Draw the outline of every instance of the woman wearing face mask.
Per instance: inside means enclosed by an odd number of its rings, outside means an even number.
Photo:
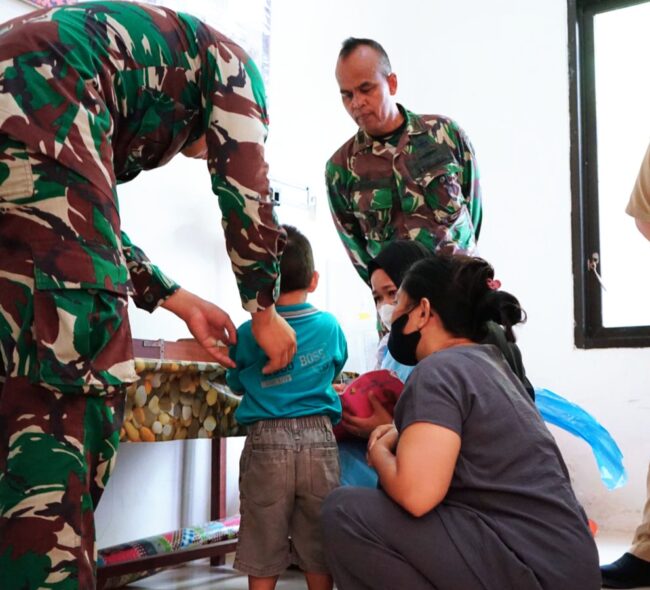
[[[373,296],[378,315],[386,332],[390,331],[392,314],[395,308],[398,290],[407,271],[415,263],[434,254],[419,242],[407,240],[398,240],[388,244],[368,265]],[[498,347],[512,370],[522,382],[528,394],[534,399],[534,390],[527,378],[519,349],[514,342],[509,342],[503,329],[498,323],[491,321],[487,323],[487,329],[482,344],[493,344]],[[358,437],[367,438],[377,426],[392,423],[392,416],[378,401],[371,399],[373,414],[366,418],[355,417],[344,411],[342,424],[350,433]],[[387,333],[380,340],[377,352],[377,369],[393,370],[404,383],[414,368],[415,362],[405,363],[397,361],[387,347],[389,334]],[[343,468],[342,480],[345,484],[362,485],[362,481],[346,474],[348,470],[344,463]],[[353,450],[355,455],[365,462],[365,442],[362,448]],[[347,446],[356,446],[352,443],[344,446],[344,452],[348,452]]]
[[[368,458],[379,474],[380,489],[346,487],[335,490],[325,502],[322,518],[330,566],[339,590],[380,589],[547,590],[596,590],[601,587],[597,551],[583,511],[574,495],[561,454],[521,383],[495,347],[477,344],[485,338],[489,320],[504,326],[507,339],[514,340],[512,327],[524,319],[517,298],[500,290],[490,265],[479,258],[434,256],[416,263],[408,272],[399,290],[388,346],[397,361],[417,364],[395,408],[395,424],[378,427],[370,437]]]
[[[377,364],[375,368],[393,370],[404,383],[414,367],[396,362],[387,349],[388,333],[399,286],[405,273],[412,264],[431,255],[429,250],[419,242],[407,240],[398,240],[388,244],[368,265],[373,296],[379,318],[386,333],[380,340],[377,351]],[[368,418],[355,417],[343,409],[342,425],[354,437],[339,441],[339,451],[341,471],[341,484],[376,488],[377,472],[366,462],[367,440],[373,430],[378,426],[392,423],[393,416],[382,404],[371,395],[370,400],[373,412]]]
[[[386,369],[393,370],[404,383],[414,367],[399,363],[395,360],[387,349],[387,341],[398,290],[406,271],[416,262],[431,255],[430,251],[421,242],[406,240],[398,240],[388,244],[368,265],[373,298],[385,334],[380,340],[377,352],[377,369]]]

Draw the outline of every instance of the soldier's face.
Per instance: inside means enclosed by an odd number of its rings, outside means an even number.
[[[181,151],[182,154],[187,157],[199,159],[207,159],[208,153],[206,138],[205,134],[193,142],[185,146]]]
[[[336,76],[339,86],[343,104],[348,113],[361,129],[372,136],[379,136],[391,132],[394,128],[396,106],[393,98],[397,88],[397,80],[394,73],[386,74],[382,71],[379,56],[372,48],[365,46],[359,46],[347,57],[337,62],[336,71]]]

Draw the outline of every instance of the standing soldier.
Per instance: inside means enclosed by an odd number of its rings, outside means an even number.
[[[386,243],[399,239],[418,240],[432,251],[449,253],[462,252],[470,254],[475,250],[482,218],[481,196],[474,152],[468,138],[455,122],[448,118],[432,115],[416,115],[395,102],[397,79],[384,48],[374,40],[350,38],[344,42],[337,61],[336,74],[344,107],[359,127],[358,132],[339,149],[327,163],[326,176],[330,207],[338,233],[351,260],[361,278],[369,285],[368,262],[378,254]]]
[[[286,239],[272,211],[263,146],[267,120],[263,85],[257,67],[240,47],[196,18],[161,8],[121,2],[101,1],[34,12],[0,26],[0,579],[3,590],[34,588],[95,588],[94,511],[113,466],[122,416],[125,385],[135,380],[126,298],[131,295],[139,307],[152,311],[159,305],[182,317],[195,337],[225,366],[232,363],[215,348],[218,340],[234,344],[236,330],[226,312],[181,288],[166,276],[121,232],[116,186],[143,171],[164,165],[177,153],[207,159],[214,192],[218,195],[227,247],[245,310],[252,312],[253,334],[270,359],[265,372],[273,372],[288,364],[295,351],[295,334],[274,309],[278,290],[278,259]]]

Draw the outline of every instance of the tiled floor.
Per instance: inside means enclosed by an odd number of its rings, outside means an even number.
[[[235,571],[230,567],[211,568],[205,559],[187,565],[165,571],[153,576],[132,584],[129,588],[145,590],[247,590],[247,585],[246,577]],[[601,563],[610,563],[622,555],[628,548],[631,535],[613,535],[605,536],[601,534],[597,538]],[[277,590],[305,590],[306,586],[302,575],[299,571],[290,570],[278,581]]]
[[[131,589],[154,590],[247,590],[247,577],[227,566],[211,568],[207,560],[201,560],[189,564],[162,572],[156,575],[134,583],[127,587]],[[305,590],[306,586],[303,575],[299,571],[291,570],[281,577],[276,586],[277,590]],[[232,562],[232,557],[227,561]]]

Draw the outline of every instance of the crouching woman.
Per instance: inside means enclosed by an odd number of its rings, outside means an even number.
[[[346,487],[335,490],[326,500],[322,515],[329,563],[339,590],[383,589],[492,590],[599,590],[600,580],[597,551],[584,512],[574,494],[562,456],[531,399],[522,391],[522,385],[494,345],[482,344],[489,320],[502,324],[510,341],[515,339],[511,328],[525,317],[515,296],[500,290],[491,265],[479,258],[437,256],[416,263],[405,276],[398,297],[387,347],[397,361],[416,366],[395,409],[394,424],[377,427],[369,439],[368,461],[378,471],[380,489]]]

